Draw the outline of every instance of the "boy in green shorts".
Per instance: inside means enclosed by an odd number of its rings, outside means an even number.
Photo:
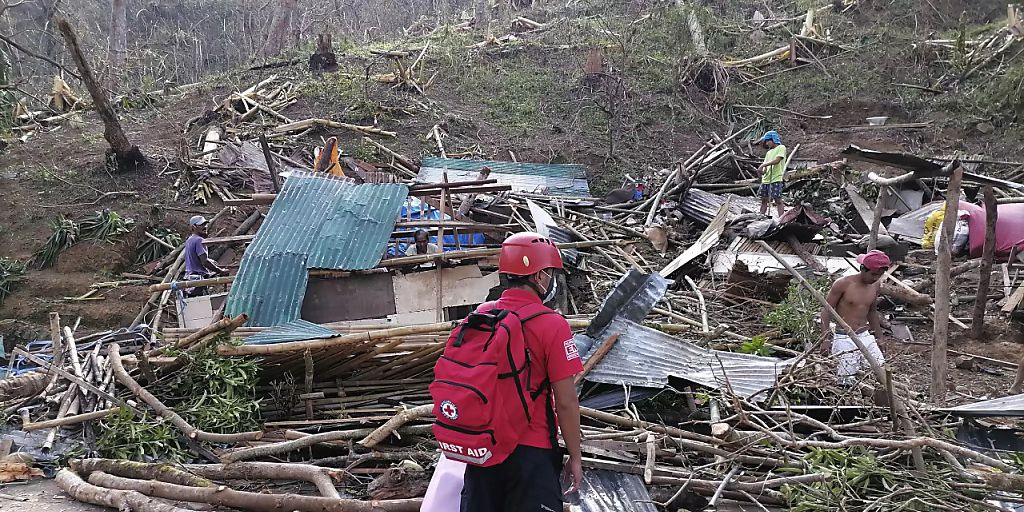
[[[782,198],[782,193],[784,186],[784,177],[786,154],[786,148],[782,143],[779,135],[775,130],[766,132],[757,142],[766,145],[767,151],[764,161],[757,169],[762,172],[762,180],[759,193],[761,200],[760,214],[767,215],[769,199],[773,200],[780,218],[784,214],[785,208]]]

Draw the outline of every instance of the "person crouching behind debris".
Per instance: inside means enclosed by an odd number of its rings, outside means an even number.
[[[208,257],[208,251],[203,242],[208,233],[208,222],[205,217],[197,215],[190,218],[189,222],[191,234],[185,243],[184,249],[185,255],[185,271],[184,280],[191,281],[206,279],[213,275],[227,275],[228,271],[218,265]],[[206,286],[186,289],[183,294],[187,297],[193,297],[205,295],[209,292]]]
[[[785,206],[782,200],[782,193],[784,186],[784,177],[786,154],[786,147],[782,145],[780,135],[775,131],[767,131],[758,142],[762,144],[768,149],[764,161],[757,169],[762,172],[762,180],[759,192],[761,203],[760,213],[766,216],[770,198],[774,203],[779,217],[783,217]]]
[[[880,365],[884,364],[884,357],[876,341],[883,339],[876,303],[880,292],[880,280],[891,264],[889,257],[881,251],[873,250],[856,257],[861,266],[858,274],[844,277],[834,282],[827,296],[828,302],[852,329],[857,337],[865,346],[873,359]],[[839,358],[837,374],[840,383],[846,385],[853,384],[858,368],[870,365],[848,333],[838,328],[832,337],[831,353]],[[822,340],[827,340],[830,334],[832,317],[828,308],[823,308],[820,315]]]
[[[429,254],[436,254],[442,252],[437,244],[429,243],[429,233],[423,229],[418,229],[414,235],[414,243],[408,247],[405,253],[406,256],[411,256]]]
[[[562,457],[556,436],[560,429],[569,457],[563,476],[570,486],[566,494],[577,491],[582,480],[580,413],[573,377],[584,370],[567,320],[543,304],[552,300],[557,290],[556,272],[564,268],[556,245],[537,233],[523,232],[511,236],[502,243],[498,268],[510,284],[497,301],[482,304],[462,325],[454,342],[450,339],[435,371],[435,380],[431,387],[438,419],[433,430],[445,457],[466,462],[460,512],[562,512],[562,492],[560,482]],[[468,364],[464,358],[485,359],[488,347],[498,346],[492,363]],[[485,365],[496,364],[499,369],[506,357],[512,369],[506,373],[484,373]],[[501,323],[481,331],[465,326],[482,325],[490,318]],[[483,409],[498,402],[507,406],[492,416]],[[465,389],[475,390],[483,404],[474,406],[474,396]],[[525,365],[513,361],[525,349]],[[515,386],[498,384],[515,378]],[[500,389],[511,390],[511,395],[499,394]],[[493,377],[496,382],[486,382],[483,376]],[[500,331],[508,333],[507,340],[499,335]],[[527,412],[519,411],[520,402]]]

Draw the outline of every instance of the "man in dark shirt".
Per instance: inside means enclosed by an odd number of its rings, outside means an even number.
[[[190,218],[189,222],[191,235],[186,241],[184,246],[185,274],[185,281],[206,279],[214,275],[227,275],[228,271],[217,264],[208,257],[208,252],[203,242],[208,233],[208,220],[199,214]],[[185,295],[191,297],[205,295],[209,292],[207,287],[196,287],[185,290]]]

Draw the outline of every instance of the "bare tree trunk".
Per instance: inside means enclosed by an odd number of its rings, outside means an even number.
[[[282,51],[288,38],[291,21],[297,6],[297,0],[280,0],[269,29],[268,37],[263,47],[262,52],[264,57],[274,56]]]
[[[115,78],[124,67],[127,51],[127,19],[126,0],[112,0],[111,5],[111,15],[108,52],[109,78],[112,84]]]
[[[107,97],[96,78],[81,49],[76,35],[68,21],[61,18],[58,22],[58,27],[64,39],[69,52],[72,56],[80,72],[82,79],[90,93],[96,109],[104,124],[104,137],[110,145],[107,155],[108,159],[112,158],[119,172],[126,172],[145,167],[147,162],[145,157],[138,148],[129,142]]]
[[[941,228],[942,232],[937,251],[935,290],[935,309],[932,352],[931,357],[931,370],[930,397],[933,404],[942,404],[945,399],[947,380],[947,348],[950,306],[950,287],[951,248],[954,228],[957,218],[963,169],[957,161],[946,194],[945,215]]]
[[[986,213],[986,233],[979,273],[979,281],[972,318],[971,332],[974,339],[981,339],[985,325],[985,313],[988,302],[988,294],[990,287],[991,276],[995,246],[995,225],[997,221],[997,204],[993,188],[987,185],[983,190],[983,196]]]
[[[52,59],[56,57],[56,48],[57,36],[53,29],[60,4],[60,0],[50,0],[42,2],[43,8],[43,12],[39,19],[41,27],[40,44],[39,46],[43,55]]]

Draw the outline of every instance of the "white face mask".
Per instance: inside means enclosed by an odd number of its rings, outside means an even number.
[[[550,282],[549,287],[545,295],[542,299],[542,303],[548,303],[553,300],[557,292],[557,281],[553,272],[549,274],[550,278]]]

